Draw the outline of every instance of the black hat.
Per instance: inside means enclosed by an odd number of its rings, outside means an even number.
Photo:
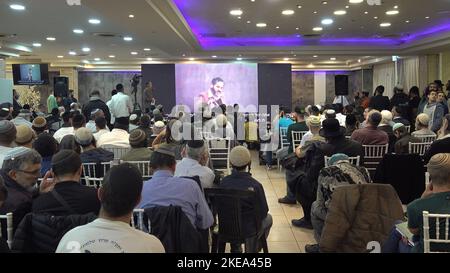
[[[202,140],[191,140],[187,142],[188,147],[196,149],[194,148],[200,148],[204,146],[204,141]]]
[[[329,119],[325,119],[322,123],[322,129],[318,132],[321,136],[326,138],[330,137],[334,137],[343,136],[345,133],[345,128],[340,126],[340,124],[338,120],[334,118],[327,118]]]

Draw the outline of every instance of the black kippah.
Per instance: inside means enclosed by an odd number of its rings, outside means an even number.
[[[202,140],[191,140],[187,142],[188,147],[193,148],[200,148],[204,146],[204,141]]]
[[[54,155],[51,162],[52,168],[58,167],[69,164],[75,164],[79,162],[78,166],[80,163],[81,165],[81,161],[80,157],[75,151],[71,150],[61,150],[61,151]]]

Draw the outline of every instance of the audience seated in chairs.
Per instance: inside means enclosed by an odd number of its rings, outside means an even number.
[[[99,218],[89,224],[75,228],[66,233],[60,242],[56,251],[58,253],[65,253],[74,251],[73,246],[74,241],[79,243],[78,247],[74,250],[84,253],[100,253],[104,252],[115,253],[160,253],[165,252],[161,242],[154,235],[147,234],[130,226],[130,220],[134,209],[141,199],[142,186],[143,184],[141,175],[138,169],[130,164],[125,163],[120,165],[112,167],[106,175],[101,188],[98,191],[98,197],[101,203],[101,208]]]
[[[425,152],[424,159],[426,165],[432,156],[439,153],[450,153],[450,114],[447,114],[444,118],[442,122],[442,126],[440,130],[440,138],[432,143],[430,147],[426,153]]]
[[[198,229],[203,230],[210,228],[213,223],[213,217],[201,189],[194,180],[180,177],[174,177],[176,166],[175,155],[171,149],[162,145],[153,152],[150,161],[150,165],[154,172],[153,178],[145,182],[142,194],[142,200],[138,207],[143,208],[158,206],[180,206],[194,227]]]
[[[97,190],[80,184],[80,179],[82,171],[82,166],[80,156],[72,150],[62,150],[53,156],[51,163],[51,171],[44,178],[44,180],[52,177],[55,184],[53,189],[49,193],[42,194],[33,201],[32,210],[35,213],[46,213],[56,215],[84,214],[91,213],[98,214],[100,207],[100,203],[97,197]]]
[[[16,127],[16,129],[17,133],[14,141],[16,145],[16,146],[20,146],[28,148],[32,149],[33,145],[33,144],[37,137],[35,132],[29,127],[25,125],[20,125]]]
[[[417,130],[412,133],[412,136],[417,136],[424,135],[429,136],[436,135],[434,132],[429,129],[429,124],[430,120],[428,115],[424,113],[420,113],[416,118],[415,127],[416,129]]]
[[[287,132],[287,139],[290,144],[289,143],[289,148],[288,153],[293,153],[294,149],[292,139],[292,131],[299,132],[299,131],[306,132],[304,131],[309,131],[306,121],[305,122],[304,110],[302,109],[298,106],[295,106],[294,116],[296,123],[289,125]]]
[[[95,119],[96,133],[94,133],[94,137],[96,141],[97,143],[99,139],[103,134],[111,132],[110,131],[108,127],[107,129],[107,120],[103,117],[99,117]]]
[[[118,120],[117,119],[111,132],[108,132],[100,136],[98,141],[97,146],[102,147],[100,146],[110,145],[127,148],[130,147],[129,140],[129,132],[128,134],[129,125],[124,122],[122,122]]]
[[[394,150],[395,154],[409,154],[409,143],[419,143],[422,141],[421,140],[409,134],[404,124],[400,123],[396,123],[393,127],[393,132],[396,138],[397,139],[395,143]]]
[[[311,218],[311,207],[317,196],[317,182],[320,170],[324,167],[324,156],[331,156],[337,153],[342,153],[351,157],[360,156],[362,161],[364,157],[364,150],[361,144],[345,138],[345,128],[341,127],[338,120],[332,118],[323,120],[323,127],[320,131],[320,135],[326,139],[327,143],[315,142],[307,149],[302,167],[304,173],[296,183],[290,184],[291,189],[297,193],[297,199],[300,203],[304,212],[304,217],[300,219],[295,219],[291,221],[294,226],[305,228],[312,229]]]
[[[14,145],[13,143],[16,137],[17,132],[16,127],[13,123],[7,120],[0,120],[0,166],[2,166],[5,155],[11,150],[13,149]]]
[[[41,183],[38,189],[35,187],[38,177],[40,176],[41,164],[42,159],[38,152],[24,147],[17,147],[7,153],[0,173],[5,183],[5,185],[8,191],[8,196],[0,210],[0,214],[5,214],[9,212],[13,212],[14,228],[16,228],[24,216],[31,211],[32,201],[39,193],[44,193],[51,190],[54,184],[48,181]]]
[[[181,177],[183,176],[188,177],[199,176],[201,183],[202,189],[214,187],[215,174],[207,165],[209,161],[208,150],[206,144],[203,140],[191,140],[187,142],[187,143],[182,153],[183,153],[184,157],[181,161],[177,163],[175,172],[173,176]]]
[[[378,129],[378,125],[379,125],[382,119],[381,113],[376,110],[373,110],[368,113],[367,126],[361,129],[354,131],[350,139],[357,141],[362,145],[383,145],[389,143],[389,137],[386,132]]]
[[[37,133],[35,134],[39,135],[43,133],[49,133],[48,130],[47,122],[45,118],[43,117],[37,117],[33,120],[32,125],[32,129]]]
[[[130,133],[129,138],[129,142],[131,146],[131,150],[126,154],[122,156],[121,160],[126,161],[150,161],[151,155],[152,155],[152,151],[148,148],[148,140],[146,132],[141,129],[135,129]]]
[[[314,231],[315,238],[318,244],[312,245],[306,245],[305,250],[307,252],[319,252],[319,244],[326,217],[332,197],[332,194],[336,188],[353,184],[362,184],[371,183],[370,175],[367,170],[363,167],[356,166],[351,164],[347,155],[343,154],[334,154],[329,161],[329,166],[322,169],[319,174],[317,196],[316,201],[313,202],[311,212],[311,221]]]
[[[33,148],[41,155],[42,159],[41,164],[41,168],[40,177],[43,177],[51,168],[51,164],[52,156],[57,153],[58,149],[58,145],[57,141],[49,134],[45,133],[39,135],[33,145]]]
[[[2,177],[0,175],[0,209],[1,209],[4,203],[7,198],[8,194],[8,192],[7,188],[6,188]],[[10,249],[7,242],[4,238],[8,238],[3,236],[3,234],[0,234],[0,253],[9,253],[10,251]],[[2,227],[2,231],[4,230]]]
[[[272,217],[268,212],[269,211],[263,187],[258,181],[251,177],[250,168],[251,170],[251,155],[247,148],[241,146],[237,146],[230,152],[230,162],[233,169],[232,174],[224,177],[219,187],[226,189],[235,189],[246,190],[251,189],[256,192],[259,208],[260,218],[262,222],[259,231],[257,231],[257,239],[263,236],[267,238],[273,222]],[[254,232],[255,223],[254,223],[249,220],[254,219],[251,214],[254,212],[255,208],[249,206],[249,204],[244,202],[243,211],[244,226],[243,229],[245,234],[255,233]],[[231,243],[231,252],[239,252],[240,246]]]
[[[114,153],[106,150],[102,148],[97,148],[95,139],[92,132],[87,128],[79,128],[75,133],[74,137],[77,144],[81,146],[82,151],[80,155],[82,163],[90,163],[109,162],[114,159]]]
[[[394,147],[396,140],[396,138],[393,132],[393,130],[392,125],[393,127],[392,118],[392,114],[390,111],[384,110],[382,112],[381,110],[382,119],[377,129],[381,131],[385,131],[388,136],[389,140],[389,152],[390,152],[394,151]]]
[[[392,110],[393,119],[391,120],[395,123],[401,123],[405,125],[406,126],[410,126],[410,122],[404,117],[407,117],[407,112],[406,114],[407,109],[405,105],[404,107],[403,105],[401,106],[394,106]]]
[[[151,119],[149,115],[145,114],[143,115],[142,115],[139,122],[139,126],[138,128],[142,130],[146,133],[147,137],[148,144],[151,145],[152,141],[153,143],[154,138],[152,138],[153,132],[150,126],[151,126]]]
[[[345,136],[348,137],[346,136],[350,137],[353,133],[353,132],[359,128],[359,123],[357,119],[355,114],[347,114],[345,123],[346,131]]]
[[[62,139],[62,138],[67,135],[73,135],[74,131],[74,127],[72,125],[72,116],[70,112],[64,112],[62,115],[63,123],[61,127],[55,132],[54,132],[53,136],[60,144]]]
[[[172,130],[177,129],[174,125],[176,121],[177,120],[171,120],[167,125],[165,129],[166,130],[161,131],[160,133],[155,139],[152,144],[153,149],[157,149],[160,146],[164,144],[166,150],[167,149],[168,149],[173,152],[174,155],[176,160],[180,160],[182,159],[181,155],[181,151],[182,147],[180,140],[176,140],[174,137],[174,132],[172,132]]]
[[[75,151],[76,153],[81,154],[81,149],[80,145],[76,142],[75,137],[74,135],[67,135],[62,138],[60,143],[59,145],[59,149],[62,150],[66,149]]]
[[[88,128],[93,134],[97,132],[97,128],[95,120],[98,118],[105,118],[105,113],[100,109],[93,109],[91,113],[90,114],[90,118],[88,122],[87,124],[86,122],[86,128]]]
[[[450,208],[449,204],[450,196],[450,153],[441,153],[433,156],[427,165],[430,176],[430,183],[427,187],[421,198],[414,201],[407,206],[407,225],[409,230],[414,236],[408,239],[413,241],[414,247],[403,240],[403,235],[399,233],[395,227],[392,230],[390,236],[383,246],[382,250],[386,253],[400,252],[405,253],[415,253],[424,251],[423,246],[424,231],[423,226],[423,211],[427,211],[434,214],[450,214]],[[440,251],[450,251],[450,243],[445,245],[441,244],[432,245],[432,249]],[[430,227],[430,231],[434,231],[437,223],[431,220]],[[444,235],[446,231],[444,222],[440,222],[440,230],[444,230]],[[435,233],[430,236],[436,236]]]

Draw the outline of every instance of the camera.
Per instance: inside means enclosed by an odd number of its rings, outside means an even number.
[[[138,84],[139,86],[140,78],[142,78],[142,75],[135,74],[132,79],[131,82],[132,87],[137,88]]]

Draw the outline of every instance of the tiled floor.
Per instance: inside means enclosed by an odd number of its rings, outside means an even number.
[[[251,151],[253,159],[251,171],[253,177],[263,185],[269,207],[269,212],[273,218],[273,224],[268,239],[268,247],[270,253],[304,253],[304,249],[305,245],[315,243],[313,232],[314,231],[291,226],[291,219],[298,219],[302,217],[303,212],[299,204],[295,205],[287,205],[278,203],[278,198],[284,197],[286,193],[286,187],[285,174],[284,170],[279,171],[275,165],[272,170],[267,170],[265,166],[260,166],[257,151]]]

